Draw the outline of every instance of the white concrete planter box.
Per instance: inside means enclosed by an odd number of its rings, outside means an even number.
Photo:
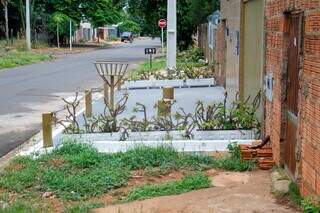
[[[255,138],[254,130],[241,130],[243,131],[235,130],[217,130],[213,131],[193,131],[191,140],[199,140],[197,141],[208,140],[251,140]],[[153,131],[151,132],[129,132],[129,136],[126,141],[169,141],[190,140],[184,137],[184,131],[172,131],[168,132],[162,131]],[[63,136],[56,139],[58,140],[65,138],[79,140],[88,142],[103,141],[118,141],[121,137],[121,133],[107,133],[77,134],[73,134],[61,135]]]
[[[121,142],[113,141],[96,141],[92,143],[87,142],[97,149],[99,152],[106,153],[111,153],[124,152],[139,146],[157,147],[160,146],[170,146],[179,152],[210,152],[223,151],[227,151],[227,145],[233,142],[240,144],[251,144],[254,140],[214,140],[208,141],[186,140],[180,140],[178,141],[146,141],[142,142],[136,141],[125,141]]]
[[[215,79],[213,78],[207,78],[203,79],[187,79],[186,81],[182,80],[145,80],[131,81],[127,81],[122,85],[122,89],[130,89],[157,88],[161,88],[165,86],[171,86],[176,88],[189,87],[208,87],[215,86]]]

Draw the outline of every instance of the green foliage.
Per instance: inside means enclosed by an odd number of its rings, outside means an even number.
[[[228,145],[228,149],[230,154],[230,157],[223,158],[214,160],[213,167],[227,170],[232,171],[249,171],[255,168],[255,163],[251,161],[244,161],[241,159],[241,155],[239,145],[238,147],[237,143],[232,143]]]
[[[81,203],[66,209],[64,212],[67,213],[86,213],[90,212],[91,209],[99,208],[103,207],[103,203],[102,203],[96,202],[98,203]]]
[[[2,209],[0,207],[0,213],[27,213],[25,212],[32,213],[36,213],[40,212],[31,206],[30,204],[29,204],[18,200],[12,203],[9,207]]]
[[[0,69],[7,68],[11,68],[19,66],[31,64],[49,60],[53,59],[53,55],[39,53],[33,52],[10,50],[11,51],[4,52],[0,52]]]
[[[294,182],[290,182],[289,187],[289,195],[288,193],[290,201],[294,203],[295,205],[299,206],[301,203],[302,199],[299,189],[298,185]]]
[[[208,177],[201,173],[197,173],[195,174],[186,176],[181,180],[168,182],[163,184],[159,184],[153,185],[148,184],[144,186],[140,187],[138,187],[129,192],[128,197],[124,200],[125,202],[137,200],[142,200],[154,197],[170,195],[175,195],[188,192],[191,191],[210,187],[211,183]]]
[[[20,192],[28,188],[36,185],[37,177],[39,174],[39,169],[38,171],[39,164],[36,162],[30,157],[16,157],[5,170],[5,172],[0,174],[0,186],[5,188],[9,190],[10,191]]]
[[[316,202],[316,203],[314,202],[310,199],[304,199],[303,201],[302,199],[301,205],[304,213],[319,213],[320,211],[320,201]]]
[[[196,31],[198,25],[202,23],[207,22],[207,17],[219,8],[219,0],[178,0],[177,3],[177,28],[178,36],[177,34],[179,49],[187,49],[193,43],[192,36]],[[160,29],[157,24],[158,20],[162,18],[167,17],[167,0],[150,1],[140,0],[128,0],[129,8],[129,13],[130,19],[134,20],[140,24],[143,33],[147,35],[156,36],[160,36]]]
[[[139,24],[133,21],[129,20],[126,20],[122,22],[119,26],[120,33],[121,32],[131,32],[135,35],[139,35],[141,31],[141,28]]]

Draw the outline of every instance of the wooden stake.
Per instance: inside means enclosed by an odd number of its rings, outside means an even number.
[[[87,118],[92,117],[92,91],[90,90],[85,90],[85,114]]]
[[[51,147],[53,146],[52,131],[52,123],[53,117],[52,113],[45,113],[43,114],[42,115],[42,119],[43,137],[43,147]]]
[[[167,87],[163,87],[163,99],[168,99],[173,100],[174,98],[174,88],[170,86],[165,86]]]

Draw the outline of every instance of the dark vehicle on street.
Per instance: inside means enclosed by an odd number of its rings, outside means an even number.
[[[121,42],[124,42],[129,41],[131,44],[133,41],[133,34],[130,32],[123,32],[121,35]]]

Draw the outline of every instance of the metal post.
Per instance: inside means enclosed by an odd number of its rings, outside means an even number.
[[[92,117],[92,91],[90,90],[85,90],[85,115],[87,118]]]
[[[161,46],[162,48],[161,47],[162,53],[163,55],[164,53],[164,29],[162,26],[161,31]]]
[[[69,37],[69,42],[70,48],[69,46],[71,52],[72,50],[72,22],[70,18],[69,29],[69,35],[70,39]]]
[[[104,99],[106,104],[109,104],[109,87],[107,83],[105,81],[103,85],[104,91]]]
[[[26,42],[27,50],[31,50],[31,34],[30,30],[31,32],[30,21],[30,4],[29,0],[26,0]]]
[[[152,54],[150,54],[150,70],[152,67]]]
[[[110,78],[110,86],[111,84],[110,89],[110,103],[111,109],[114,109],[114,91],[115,87],[114,80],[115,80],[113,75],[111,75]]]
[[[168,22],[167,31],[167,68],[171,70],[175,68],[176,68],[176,61],[177,41],[177,30],[176,32],[177,26],[176,28],[177,24],[176,3],[176,0],[167,0],[167,8],[168,6],[167,13],[167,18]]]
[[[43,137],[43,147],[51,147],[53,146],[52,131],[52,123],[53,117],[52,113],[45,113],[43,114],[42,115],[42,119]]]

